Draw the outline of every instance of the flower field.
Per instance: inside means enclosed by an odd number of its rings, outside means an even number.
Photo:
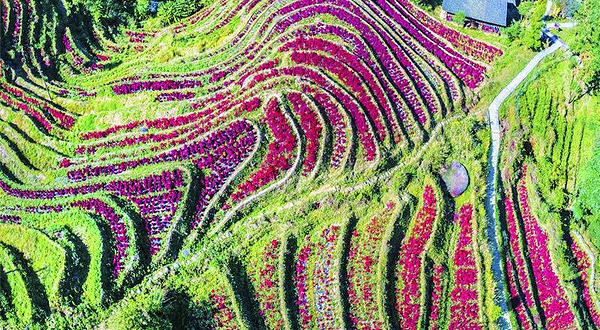
[[[398,283],[396,291],[396,309],[399,315],[400,328],[417,328],[419,324],[421,317],[424,312],[423,302],[421,298],[423,295],[423,287],[422,280],[424,269],[424,255],[435,227],[436,215],[436,198],[433,187],[428,185],[424,190],[421,203],[421,208],[417,213],[409,233],[403,241],[398,262],[397,273]],[[434,312],[433,318],[435,323],[436,316]]]
[[[334,259],[334,253],[340,227],[336,225],[323,229],[313,245],[309,240],[301,252],[300,258],[296,264],[294,280],[298,299],[296,301],[300,323],[303,328],[332,329],[336,328],[337,323],[335,313],[336,305],[336,268],[338,267]],[[307,260],[305,255],[311,250],[315,251],[312,260]],[[308,262],[311,262],[311,267],[312,273],[306,276]]]
[[[477,251],[474,240],[474,231],[473,207],[469,203],[461,206],[459,212],[455,217],[456,224],[458,225],[458,233],[452,262],[453,268],[453,283],[450,295],[450,314],[449,329],[482,329],[481,317],[480,294],[480,272],[478,268],[476,257]]]
[[[594,246],[572,226],[557,227],[543,205],[549,197],[536,191],[536,178],[518,156],[518,185],[503,174],[504,193],[498,201],[498,237],[488,237],[482,191],[486,183],[483,162],[488,142],[485,117],[477,109],[507,78],[501,76],[507,51],[513,55],[509,40],[437,19],[434,11],[407,0],[249,0],[165,1],[150,15],[154,1],[0,0],[0,329],[208,329],[247,330],[349,329],[356,330],[405,329],[496,329],[496,319],[505,318],[516,329],[600,329]],[[454,159],[464,165],[469,184],[462,196],[449,196],[438,170]],[[504,292],[493,281],[488,243],[497,239],[500,246]],[[194,13],[165,21],[165,11],[178,16],[193,5]],[[507,311],[495,305],[497,294],[510,301]],[[573,125],[568,131],[586,131]],[[544,144],[537,138],[531,148]]]
[[[381,244],[385,237],[384,233],[390,217],[393,213],[395,206],[393,202],[388,202],[385,211],[380,215],[375,216],[368,221],[359,233],[358,229],[353,230],[349,248],[347,272],[348,290],[348,298],[350,306],[349,314],[352,326],[358,329],[379,329],[383,327],[383,322],[379,313],[381,303],[378,294],[379,289],[378,287],[381,283],[378,272],[378,266],[380,262]]]
[[[548,329],[576,329],[575,317],[568,305],[569,304],[557,275],[553,268],[551,258],[548,247],[548,240],[547,235],[537,223],[529,205],[529,193],[526,185],[527,167],[523,167],[523,177],[518,187],[518,195],[526,241],[531,259],[533,277],[537,286],[540,304],[546,320],[546,325]]]

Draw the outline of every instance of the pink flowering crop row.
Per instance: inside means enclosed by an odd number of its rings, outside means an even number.
[[[325,109],[331,125],[333,129],[333,135],[334,144],[332,148],[330,165],[334,168],[338,168],[341,164],[342,159],[346,153],[347,136],[346,129],[346,124],[342,115],[334,103],[334,99],[328,95],[323,93],[319,93],[314,96],[316,102]]]
[[[102,141],[78,146],[75,151],[76,154],[93,154],[100,150],[142,145],[146,150],[155,151],[163,150],[170,147],[176,147],[195,139],[219,126],[225,124],[235,118],[240,117],[242,113],[253,111],[261,106],[261,100],[256,97],[237,100],[232,102],[224,97],[220,92],[204,101],[204,105],[217,103],[204,110],[192,112],[191,114],[169,118],[162,118],[154,120],[136,121],[126,125],[115,126],[106,130],[86,133],[80,137],[84,139],[98,139],[108,137]],[[131,130],[136,128],[135,134],[129,134],[123,137],[119,136],[112,137],[113,133],[121,132],[127,129]],[[190,107],[195,110],[201,106],[197,103],[192,103]],[[149,129],[165,130],[161,132],[150,132]],[[121,154],[121,158],[125,158],[125,154]],[[105,160],[102,156],[99,160]]]
[[[237,330],[239,329],[236,323],[235,313],[233,310],[233,306],[230,297],[224,294],[218,289],[213,289],[209,297],[213,311],[213,317],[216,327],[214,330]]]
[[[88,91],[81,89],[77,88],[73,88],[67,89],[61,88],[63,89],[59,89],[57,93],[62,97],[68,97],[77,96],[86,98],[90,97],[94,97],[98,94],[94,91]],[[50,64],[47,65],[50,66]]]
[[[524,256],[523,256],[519,242],[521,241],[521,233],[516,219],[514,206],[512,201],[508,194],[505,200],[506,217],[510,248],[513,259],[515,261],[518,280],[523,291],[528,308],[534,308],[535,305],[532,292],[530,288],[527,267]]]
[[[273,99],[267,103],[263,120],[267,125],[273,135],[274,139],[269,145],[265,158],[260,167],[256,172],[251,175],[249,179],[239,185],[230,198],[235,202],[239,201],[276,179],[279,175],[287,170],[292,166],[293,152],[296,147],[297,142],[288,121],[282,112],[279,103],[277,99]]]
[[[465,204],[460,209],[458,217],[459,232],[457,242],[452,261],[455,268],[453,276],[453,288],[450,294],[450,319],[449,330],[479,330],[483,328],[480,322],[480,311],[478,287],[479,279],[478,270],[475,258],[476,252],[473,240],[474,231],[472,214],[474,210],[470,204]]]
[[[126,257],[126,250],[129,245],[129,238],[127,234],[127,230],[121,218],[114,210],[111,206],[98,199],[89,199],[91,200],[78,201],[71,203],[70,206],[79,208],[100,216],[109,223],[112,232],[116,241],[113,262],[113,278],[117,278],[122,269],[124,260]]]
[[[20,1],[12,1],[13,5],[15,5],[11,8],[14,9],[15,22],[15,26],[12,35],[14,40],[16,41],[21,31],[22,20],[22,16],[23,12],[22,7]],[[9,22],[8,19],[7,22]]]
[[[75,154],[94,154],[101,150],[106,151],[117,148],[122,148],[132,146],[140,146],[137,151],[142,153],[145,149],[154,152],[166,149],[170,147],[177,147],[189,141],[194,140],[207,133],[239,116],[243,105],[235,110],[219,117],[219,112],[212,109],[198,112],[204,114],[203,118],[190,124],[173,126],[173,129],[169,129],[157,132],[149,132],[147,127],[138,130],[134,135],[132,134],[122,137],[117,137],[99,142],[89,143],[80,145],[75,149]],[[102,156],[98,159],[102,161],[106,160],[107,156]],[[125,158],[127,154],[121,153],[120,157]]]
[[[196,122],[204,123],[205,117],[213,111],[209,110],[199,111],[184,115],[172,117],[160,118],[149,120],[134,121],[123,125],[116,125],[101,131],[93,131],[81,134],[80,137],[83,140],[92,140],[106,138],[116,133],[130,131],[137,128],[144,127],[151,129],[169,129],[185,125]],[[191,108],[195,110],[193,106]]]
[[[17,224],[21,223],[21,219],[17,216],[7,215],[0,215],[0,223],[12,223]]]
[[[9,85],[5,83],[1,83],[0,86],[14,97],[30,105],[46,111],[54,118],[58,121],[63,128],[69,129],[73,126],[74,122],[73,117],[57,109],[46,102],[39,100],[28,95],[22,90],[14,86]]]
[[[62,41],[65,49],[72,59],[72,63],[74,67],[81,68],[84,73],[89,73],[98,70],[102,69],[102,64],[97,63],[93,62],[89,64],[84,66],[85,62],[84,58],[77,52],[75,50],[72,46],[72,42],[67,33],[65,32],[63,35]]]
[[[375,292],[377,286],[377,280],[376,269],[378,262],[381,245],[386,226],[386,221],[393,207],[392,203],[383,214],[372,218],[366,225],[363,231],[359,233],[358,229],[353,230],[350,242],[347,273],[349,305],[350,305],[349,314],[353,328],[360,330],[373,330],[383,328],[383,323],[379,317],[378,306],[376,299]]]
[[[239,78],[239,81],[242,86],[244,82],[248,77],[249,77],[262,71],[273,69],[279,65],[280,63],[279,59],[275,59],[266,61],[259,65],[248,70],[244,71],[243,75]]]
[[[48,131],[52,131],[52,126],[48,120],[45,117],[42,112],[29,105],[26,103],[15,100],[7,94],[0,90],[0,99],[9,106],[13,108],[16,108],[24,112],[32,118],[38,124],[44,127]]]
[[[600,311],[598,307],[597,301],[593,295],[595,289],[590,277],[590,272],[596,271],[592,267],[588,254],[583,249],[575,240],[574,237],[571,247],[572,251],[577,263],[577,267],[579,271],[582,282],[583,299],[586,307],[596,327],[600,327]]]
[[[171,225],[172,220],[178,208],[182,193],[178,190],[171,190],[164,193],[142,197],[131,198],[137,207],[149,238],[150,248],[150,254],[154,256],[160,249],[162,239],[159,235],[167,230]]]
[[[427,184],[424,190],[422,198],[422,207],[418,212],[413,223],[414,223],[409,235],[405,239],[402,244],[398,262],[397,275],[398,281],[403,285],[396,288],[396,308],[399,314],[400,327],[403,329],[416,329],[423,311],[421,307],[423,260],[426,246],[430,240],[432,236],[436,214],[436,201],[433,188]]]
[[[282,244],[277,240],[272,240],[265,246],[260,258],[254,259],[254,263],[249,266],[249,275],[252,280],[255,290],[255,295],[260,307],[259,312],[266,324],[268,329],[279,330],[284,329],[284,322],[282,312],[282,306],[280,305],[279,286],[280,286],[278,272],[278,255]]]
[[[162,93],[156,96],[155,100],[159,102],[166,102],[181,101],[185,100],[190,99],[196,96],[197,95],[193,92],[189,91],[185,92],[173,91],[175,92],[170,92]]]
[[[183,185],[183,178],[180,169],[173,171],[165,171],[159,174],[150,175],[142,179],[135,179],[116,181],[111,181],[79,186],[73,186],[65,188],[60,188],[44,190],[29,190],[10,187],[7,183],[0,181],[0,188],[8,195],[24,199],[34,199],[51,200],[57,198],[81,195],[89,194],[100,191],[112,192],[124,197],[131,197],[179,187]]]
[[[444,266],[440,265],[436,265],[433,270],[434,271],[432,279],[433,283],[433,288],[432,292],[430,309],[429,324],[429,329],[434,330],[440,329],[440,319],[442,311],[443,297],[443,292],[444,288],[443,281],[444,274],[446,273]]]
[[[244,119],[230,123],[226,128],[212,132],[207,136],[202,139],[183,144],[176,148],[158,154],[150,157],[134,159],[115,164],[92,166],[86,166],[82,168],[71,170],[67,172],[67,177],[71,180],[76,182],[103,175],[115,175],[142,166],[167,162],[183,161],[199,157],[213,154],[214,149],[223,148],[231,150],[235,144],[240,143],[246,144],[255,140],[255,138],[252,125]],[[249,137],[251,141],[244,138]]]
[[[333,314],[333,303],[335,299],[333,291],[336,278],[335,274],[332,269],[333,263],[335,245],[339,229],[338,225],[336,225],[323,229],[317,241],[311,243],[310,236],[306,236],[304,240],[304,246],[298,251],[294,269],[293,280],[296,297],[295,303],[297,310],[298,324],[300,329],[306,330],[311,329],[317,329],[326,330],[335,329],[335,317]],[[309,272],[311,261],[313,264],[313,273]],[[312,295],[308,294],[312,291]]]
[[[203,157],[196,158],[193,162],[198,169],[206,173],[202,183],[199,198],[196,205],[196,212],[192,224],[193,229],[201,222],[207,206],[212,197],[216,195],[229,178],[240,165],[244,161],[249,157],[256,144],[257,137],[253,131],[249,131],[249,126],[244,135],[239,137],[231,143],[215,146],[211,153]]]
[[[6,31],[8,28],[8,24],[10,23],[8,19],[8,13],[9,9],[8,8],[7,2],[3,1],[0,1],[0,5],[2,6],[2,21],[0,24],[2,24],[3,30],[4,31]]]
[[[162,91],[178,89],[184,89],[201,87],[203,83],[199,80],[183,79],[184,80],[164,79],[166,80],[148,81],[136,81],[125,83],[118,84],[112,87],[113,92],[117,95],[131,94],[143,91]]]
[[[315,246],[310,242],[310,238],[308,235],[305,239],[305,245],[299,251],[296,258],[293,278],[293,282],[295,285],[295,290],[296,298],[295,302],[297,309],[300,329],[310,329],[311,322],[313,318],[310,312],[309,287],[309,283],[308,264],[315,251]]]
[[[513,261],[514,260],[516,273],[512,278],[515,282],[513,283],[509,281],[509,285],[517,288],[517,282],[524,297],[524,307],[532,311],[536,311],[537,310],[533,296],[532,288],[531,288],[528,268],[525,261],[525,257],[522,252],[520,245],[522,238],[521,234],[515,213],[514,205],[510,196],[510,192],[507,191],[507,196],[505,199],[505,204],[506,218],[510,250]],[[536,312],[534,321],[537,326],[541,325],[541,321]],[[506,268],[511,267],[510,271],[512,271],[512,266],[508,263]],[[525,324],[525,319],[521,322]],[[518,314],[522,312],[517,310]]]
[[[514,310],[516,314],[520,325],[523,330],[533,330],[537,328],[529,317],[527,313],[527,308],[530,306],[527,306],[525,301],[521,297],[517,286],[518,280],[515,275],[515,271],[512,266],[511,262],[507,258],[506,265],[506,272],[507,274],[511,305]]]
[[[156,34],[151,32],[150,33],[146,32],[140,32],[128,30],[124,33],[129,37],[129,42],[132,43],[143,43],[147,37],[155,37]]]
[[[416,6],[410,1],[404,0],[396,0],[397,5],[396,6],[404,9],[412,14],[421,24],[423,29],[427,29],[439,36],[467,54],[477,60],[484,61],[490,63],[503,54],[502,50],[486,43],[474,39],[465,34],[459,32],[446,26],[433,18]]]
[[[331,330],[335,329],[336,325],[333,305],[336,298],[334,294],[334,289],[336,277],[333,267],[335,245],[339,227],[334,225],[323,230],[317,247],[317,251],[312,279],[313,279],[314,306],[317,329],[324,330]]]
[[[523,176],[518,187],[518,192],[525,236],[533,273],[541,306],[546,320],[546,327],[550,330],[560,330],[576,329],[575,316],[571,310],[563,288],[556,273],[553,268],[548,245],[549,239],[547,233],[542,230],[532,213],[529,204],[529,197],[525,182],[527,170],[526,165],[523,168]]]
[[[309,174],[314,168],[316,164],[319,149],[322,130],[322,126],[314,110],[310,108],[300,93],[292,93],[287,95],[290,102],[291,102],[295,113],[299,116],[301,128],[305,135],[306,141],[306,147],[303,164],[303,175]]]

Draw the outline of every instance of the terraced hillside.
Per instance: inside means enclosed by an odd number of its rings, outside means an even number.
[[[597,326],[593,244],[574,228],[570,245],[556,257],[550,245],[560,242],[539,219],[533,174],[525,169],[546,164],[540,155],[523,161],[518,154],[509,162],[502,178],[506,190],[499,227],[504,236],[486,237],[484,204],[485,166],[489,137],[479,101],[508,79],[494,65],[525,58],[498,36],[460,32],[407,0],[250,0],[210,2],[192,16],[164,28],[122,28],[121,34],[100,24],[80,1],[2,0],[0,110],[0,329],[61,329],[471,329],[498,328],[498,320],[507,313],[514,329],[572,329]],[[459,197],[450,195],[443,169],[455,158],[467,167],[469,183]],[[500,240],[507,292],[498,292],[491,275],[492,263],[486,240]],[[510,297],[509,312],[495,305],[494,294]],[[558,137],[562,143],[572,143],[577,124]],[[556,269],[556,258],[564,259],[570,272]],[[558,148],[555,160],[571,169]]]

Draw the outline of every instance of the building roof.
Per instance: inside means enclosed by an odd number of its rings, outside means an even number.
[[[508,3],[514,3],[514,0],[444,0],[442,7],[444,11],[454,14],[460,12],[464,12],[468,18],[500,26],[507,26],[508,8]]]

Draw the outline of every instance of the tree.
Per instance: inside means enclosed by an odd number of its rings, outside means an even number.
[[[544,22],[542,20],[545,10],[545,5],[541,2],[536,3],[530,2],[523,2],[518,6],[519,14],[524,18],[521,22],[522,31],[520,37],[522,41],[522,44],[533,50],[539,50],[542,46],[541,35],[541,31],[544,26]]]
[[[510,42],[514,41],[518,39],[520,35],[521,31],[521,27],[519,22],[518,21],[514,21],[511,25],[507,27],[502,29],[501,33],[507,37]]]
[[[564,17],[568,17],[569,18],[574,16],[575,14],[579,9],[581,5],[582,4],[580,0],[564,0],[561,4],[561,12]]]
[[[575,36],[572,48],[575,53],[580,56],[583,63],[583,67],[580,71],[582,80],[586,83],[587,87],[593,92],[597,92],[600,87],[600,28],[597,23],[600,22],[600,2],[596,1],[585,1],[576,14],[575,17],[578,24],[575,28]]]
[[[577,180],[577,193],[575,198],[575,202],[573,206],[573,214],[576,219],[583,222],[586,226],[589,234],[596,247],[600,249],[600,125],[595,122],[589,126],[590,130],[596,132],[593,136],[592,141],[588,142],[593,151],[592,155],[581,167]]]
[[[600,133],[597,133],[594,149],[594,152],[590,160],[582,167],[577,184],[576,211],[576,217],[581,217],[585,215],[591,215],[600,216]]]
[[[156,290],[146,294],[140,295],[131,300],[108,321],[108,328],[118,330],[167,330],[174,329],[170,321],[163,315],[162,306],[163,308],[164,291]]]
[[[108,33],[114,34],[118,32],[118,27],[129,23],[133,16],[134,10],[136,3],[135,1],[121,0],[77,0],[73,2],[73,7],[80,6],[82,5],[89,14],[93,17],[95,21],[100,23]]]
[[[163,24],[168,25],[187,17],[200,10],[206,5],[204,0],[171,0],[163,3],[159,8],[158,16]]]
[[[142,20],[147,19],[149,14],[150,0],[137,0],[135,10],[136,17],[138,20]]]
[[[466,16],[465,12],[461,11],[460,11],[453,16],[453,21],[457,24],[461,26],[464,26],[466,20]]]

